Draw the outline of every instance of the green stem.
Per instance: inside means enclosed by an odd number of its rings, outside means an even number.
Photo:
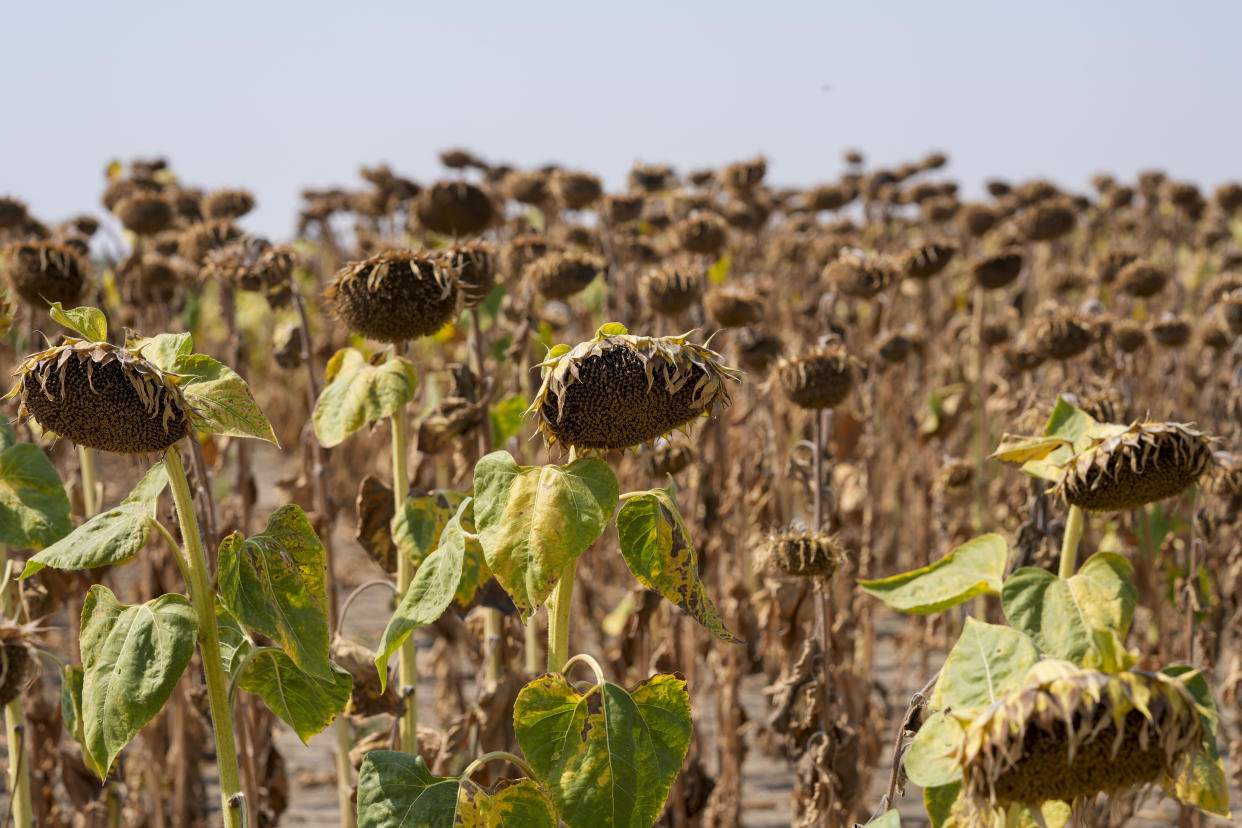
[[[567,566],[547,602],[548,616],[548,639],[547,672],[561,672],[568,658],[568,648],[570,613],[576,565],[576,559]]]
[[[198,525],[191,492],[185,473],[179,449],[175,446],[165,453],[165,462],[183,538],[187,568],[190,578],[188,585],[191,600],[198,618],[198,642],[201,654],[215,741],[221,793],[223,822],[225,828],[242,828],[242,818],[240,777],[227,684],[222,662],[211,580],[207,568],[207,560]]]
[[[539,674],[539,662],[538,623],[536,615],[532,615],[526,622],[524,632],[524,644],[525,666],[527,674],[532,677]]]
[[[418,718],[417,703],[417,649],[415,639],[411,634],[403,643],[399,651],[398,674],[398,686],[401,693],[406,695],[399,727],[401,748],[406,753],[417,754],[419,749],[417,731]],[[408,437],[406,413],[404,407],[392,415],[393,488],[395,505],[398,515],[403,509],[408,493],[408,471],[407,467]],[[414,564],[407,555],[399,552],[397,564],[397,587],[399,596],[405,596],[414,577]]]
[[[29,767],[29,752],[25,738],[28,731],[25,726],[21,692],[4,706],[5,730],[9,761],[8,776],[8,790],[11,796],[10,807],[14,824],[20,828],[30,828],[34,823]],[[6,570],[3,588],[3,606],[6,616],[11,614],[17,603],[17,584],[8,581],[9,574]],[[0,544],[0,561],[7,556],[7,548]]]
[[[1084,520],[1084,512],[1080,507],[1071,505],[1064,532],[1058,575],[1061,579],[1067,579],[1074,575],[1077,569],[1077,555],[1079,543],[1083,532]]]
[[[480,756],[467,765],[460,778],[467,779],[483,765],[489,761],[502,760],[512,763],[520,769],[531,779],[537,779],[536,775],[532,768],[521,758],[511,753],[504,751],[491,751]]]
[[[85,517],[89,519],[97,514],[99,510],[97,495],[95,452],[90,448],[78,446]]]

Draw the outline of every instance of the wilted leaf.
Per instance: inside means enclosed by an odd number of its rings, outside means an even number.
[[[497,451],[480,459],[475,468],[475,517],[488,567],[512,598],[523,619],[527,619],[549,595],[564,571],[598,538],[611,519],[619,498],[617,479],[607,464],[597,459],[579,459],[563,467],[553,465],[520,467],[507,452]]]
[[[299,668],[321,679],[332,680],[334,676],[329,660],[329,642],[324,549],[303,511],[295,505],[287,505],[273,513],[264,531],[244,540],[238,532],[222,541],[218,561],[218,577],[220,592],[227,607],[243,625],[276,641]]]
[[[955,717],[943,711],[939,711],[927,716],[911,744],[905,758],[905,768],[908,778],[920,787],[929,788],[951,784],[960,780],[962,772],[955,755],[965,737],[965,729]]]
[[[67,570],[76,570],[123,563],[136,555],[145,545],[150,535],[159,496],[169,481],[162,460],[151,468],[126,499],[113,509],[96,515],[73,531],[28,560],[21,577],[28,578],[46,567]]]
[[[83,606],[80,645],[84,673],[81,698],[84,742],[95,768],[109,769],[122,748],[162,709],[193,654],[197,633],[195,614],[190,602],[180,595],[165,595],[141,605],[127,606],[120,604],[106,587],[94,584],[89,591]]]
[[[1008,552],[1006,541],[998,534],[985,534],[962,544],[929,566],[877,580],[859,580],[858,584],[867,593],[878,598],[892,608],[905,613],[926,614],[942,611],[981,594],[1000,594]]]
[[[316,436],[325,447],[336,446],[366,424],[378,421],[402,410],[412,398],[417,385],[417,373],[413,364],[404,358],[395,357],[377,366],[371,365],[357,349],[345,348],[334,355],[328,366],[330,381],[319,397],[312,417]]]
[[[688,748],[691,732],[690,703],[684,680],[668,673],[657,675],[636,687],[632,694],[608,681],[579,694],[562,674],[548,674],[535,679],[520,692],[514,707],[514,723],[517,739],[529,764],[549,791],[561,817],[570,826],[608,825],[617,828],[649,828],[658,818]]]
[[[622,554],[630,570],[644,587],[654,590],[687,612],[716,637],[724,641],[740,643],[740,639],[729,632],[700,580],[697,555],[675,501],[667,489],[654,489],[627,500],[617,516],[617,526]]]

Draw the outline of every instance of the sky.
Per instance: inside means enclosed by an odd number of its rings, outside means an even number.
[[[1078,191],[1100,170],[1126,177],[1153,166],[1206,186],[1242,177],[1242,2],[1045,1],[1041,2],[717,0],[713,2],[361,2],[24,2],[2,0],[5,39],[0,61],[0,193],[24,199],[36,215],[52,223],[84,211],[97,213],[107,160],[164,154],[187,185],[250,188],[260,206],[243,222],[249,230],[283,238],[293,232],[302,187],[361,186],[357,167],[382,162],[424,184],[443,174],[437,151],[461,145],[492,161],[531,167],[551,162],[595,172],[617,190],[634,160],[669,163],[683,171],[766,154],[769,182],[805,187],[840,175],[842,150],[860,147],[872,164],[891,165],[945,150],[965,193],[977,193],[984,179],[1046,177]]]

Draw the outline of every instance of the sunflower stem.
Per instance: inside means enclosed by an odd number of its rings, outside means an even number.
[[[548,617],[548,639],[547,672],[561,672],[568,659],[568,646],[571,602],[577,561],[573,560],[563,571],[561,578],[556,585],[547,603]]]
[[[417,647],[414,636],[408,636],[401,646],[398,664],[398,685],[405,701],[399,725],[401,751],[413,754],[418,753],[417,668]],[[408,493],[408,429],[405,409],[403,407],[392,415],[393,488],[395,505],[398,515],[402,512]],[[405,596],[414,577],[414,564],[407,554],[398,552],[397,568],[398,596]]]
[[[26,828],[34,824],[26,733],[21,692],[4,706],[4,713],[7,753],[9,758],[9,767],[6,775],[10,797],[10,809],[15,825]],[[4,614],[9,617],[18,603],[18,592],[16,582],[7,582],[4,588],[2,599]],[[0,560],[7,558],[8,548],[0,544]]]
[[[78,447],[85,517],[89,519],[98,513],[99,507],[97,491],[95,454],[93,449],[82,446]]]
[[[1058,574],[1060,578],[1067,579],[1074,575],[1077,569],[1077,552],[1083,531],[1084,521],[1084,512],[1080,507],[1071,505],[1064,532]]]
[[[165,464],[181,529],[189,578],[188,589],[198,620],[198,642],[203,665],[216,748],[222,806],[222,816],[224,828],[242,828],[242,799],[239,767],[226,679],[221,657],[213,591],[191,492],[178,447],[174,446],[165,453]]]

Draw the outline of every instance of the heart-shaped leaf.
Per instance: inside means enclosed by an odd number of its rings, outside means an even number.
[[[1136,605],[1137,590],[1131,579],[1133,568],[1124,557],[1113,553],[1097,553],[1084,562],[1078,573],[1067,579],[1062,579],[1040,568],[1021,568],[1006,581],[1002,593],[1002,603],[1006,617],[1013,627],[1031,636],[1042,652],[1051,657],[1080,664],[1092,645],[1092,631],[1111,630],[1124,639]]]
[[[103,342],[107,340],[107,327],[106,318],[102,311],[94,307],[84,306],[66,310],[60,302],[54,302],[49,309],[49,314],[52,319],[92,342]]]
[[[965,737],[965,729],[955,717],[943,711],[937,711],[926,717],[914,738],[904,759],[907,777],[921,787],[928,788],[951,784],[961,779],[961,768],[956,757],[957,751]]]
[[[557,828],[557,816],[548,795],[530,779],[500,782],[494,792],[489,792],[470,779],[437,777],[428,770],[422,757],[393,751],[375,750],[366,754],[359,772],[357,824],[359,828],[452,828],[457,825],[472,828],[501,828],[506,825],[521,828]]]
[[[247,539],[235,532],[221,543],[218,560],[218,578],[221,595],[230,612],[245,626],[276,641],[299,668],[321,679],[334,680],[335,674],[330,664],[324,549],[303,511],[297,505],[286,505],[273,513],[264,531]]]
[[[616,477],[606,463],[595,458],[578,459],[563,467],[557,465],[520,467],[507,452],[498,451],[481,458],[474,470],[475,518],[488,566],[526,620],[547,598],[567,567],[601,535],[617,507],[620,492]]]
[[[66,536],[73,528],[70,516],[70,504],[58,473],[48,458],[37,445],[16,442],[14,431],[6,422],[0,421],[0,544],[18,548],[42,549]]]
[[[941,559],[926,567],[876,580],[858,580],[861,589],[899,611],[916,614],[930,614],[952,607],[980,594],[1000,594],[1008,551],[1006,541],[998,534],[985,534],[956,547]]]
[[[98,514],[61,539],[28,560],[21,576],[26,579],[46,567],[67,570],[76,570],[123,563],[134,557],[145,545],[150,535],[159,496],[169,482],[162,460],[151,468],[126,499],[113,509]]]
[[[174,334],[166,333],[150,338],[136,337],[128,341],[127,345],[132,348],[137,348],[143,357],[164,371],[175,372],[178,359],[192,354],[193,344],[191,333]]]
[[[452,602],[461,580],[467,540],[461,526],[462,516],[472,508],[473,498],[466,497],[441,534],[439,544],[421,563],[405,594],[387,625],[378,648],[375,663],[381,679],[381,690],[386,686],[388,660],[414,631],[436,621]]]
[[[654,489],[628,499],[616,517],[622,555],[631,571],[644,587],[654,590],[687,612],[716,637],[726,642],[741,643],[739,639],[728,630],[700,580],[697,554],[690,540],[689,533],[672,495],[667,489]]]
[[[195,413],[194,424],[198,431],[209,434],[256,438],[279,445],[271,425],[259,407],[245,381],[234,370],[207,356],[200,354],[186,354],[177,357],[175,373],[185,377],[181,386],[186,400]]]
[[[929,703],[936,709],[952,708],[956,714],[990,705],[1007,692],[1020,686],[1027,672],[1038,661],[1038,651],[1028,635],[1009,627],[989,624],[967,616],[962,633],[947,657]]]
[[[196,615],[189,601],[180,595],[165,595],[138,606],[121,605],[110,590],[101,585],[93,585],[83,605],[80,644],[83,669],[81,704],[84,744],[95,768],[107,770],[125,745],[162,709],[193,654],[197,633]]]
[[[357,349],[347,348],[335,353],[328,365],[329,383],[319,397],[312,418],[317,439],[326,447],[336,446],[366,424],[386,418],[401,410],[412,398],[417,385],[417,373],[413,363],[403,358],[395,357],[377,366],[371,364]]]
[[[335,665],[331,665],[333,675],[331,679],[322,679],[304,672],[283,652],[275,648],[262,648],[247,659],[237,685],[245,691],[261,697],[272,711],[292,728],[304,743],[327,727],[345,707],[349,700],[353,682],[351,674]]]
[[[606,680],[580,695],[562,674],[548,674],[535,679],[520,692],[514,707],[514,729],[527,761],[549,791],[563,821],[571,828],[608,825],[617,828],[649,828],[658,818],[688,748],[691,732],[690,703],[684,680],[677,675],[658,674],[630,692]]]

